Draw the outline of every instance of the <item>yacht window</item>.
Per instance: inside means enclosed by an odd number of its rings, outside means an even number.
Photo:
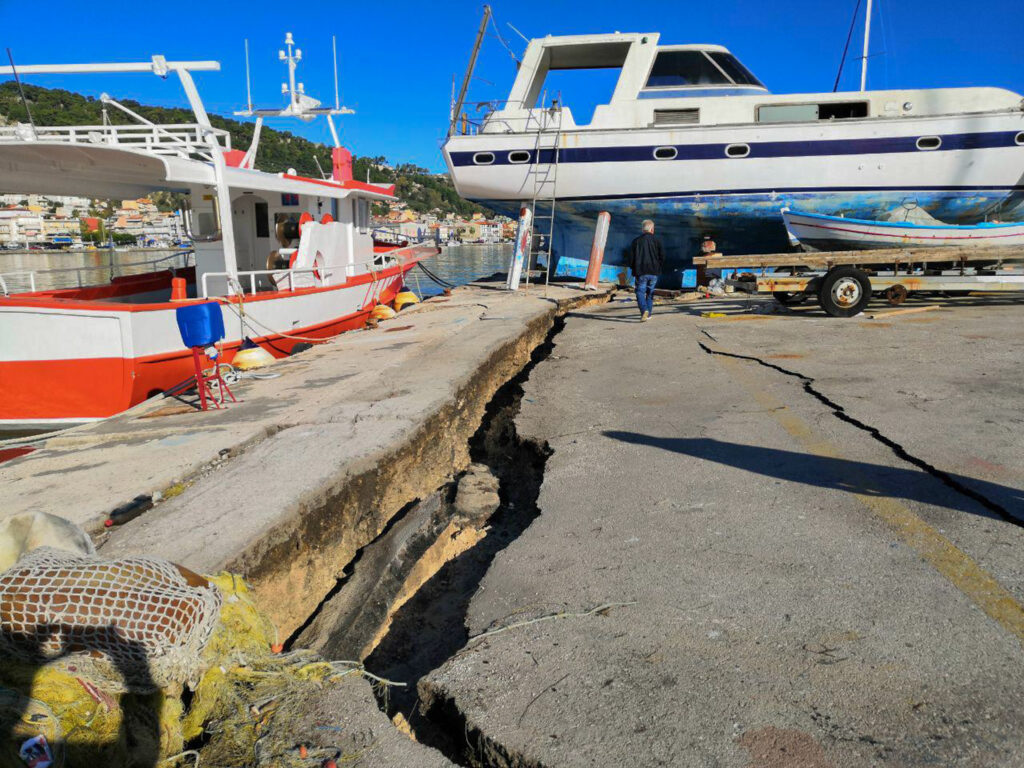
[[[833,102],[816,104],[781,104],[760,106],[757,110],[757,121],[761,123],[807,122],[819,120],[827,120],[861,118],[868,116],[868,102]]]
[[[659,147],[654,150],[654,157],[659,160],[671,160],[676,158],[678,154],[677,149],[673,146],[667,146],[663,147]]]
[[[938,149],[941,145],[941,138],[936,136],[929,137],[922,137],[917,140],[916,145],[919,150],[933,150]]]
[[[519,164],[529,162],[531,156],[529,151],[513,151],[508,154],[508,159],[511,164]]]
[[[749,155],[750,151],[749,145],[745,144],[731,144],[726,147],[726,155],[731,158],[743,158]]]
[[[1024,146],[1024,132],[1021,132],[1016,135],[1015,139],[1015,143],[1018,145]]]
[[[823,103],[818,105],[819,113],[819,119],[825,120],[836,119],[842,119],[863,118],[868,116],[868,102],[832,102],[830,103]]]
[[[493,163],[495,158],[494,154],[489,152],[479,152],[473,155],[473,161],[475,165],[488,165]]]
[[[704,52],[697,50],[682,50],[680,51],[663,51],[658,53],[646,84],[646,88],[706,85],[732,85],[729,79]]]
[[[765,87],[740,61],[730,54],[721,52],[709,52],[706,54],[738,85],[746,85],[758,87]]]

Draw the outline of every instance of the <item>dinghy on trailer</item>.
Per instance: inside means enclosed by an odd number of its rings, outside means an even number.
[[[941,223],[921,223],[912,220],[898,221],[871,220],[794,211],[785,208],[781,213],[788,230],[802,246],[816,250],[836,251],[915,247],[1007,247],[1024,245],[1024,223],[983,222],[971,225],[954,225]]]

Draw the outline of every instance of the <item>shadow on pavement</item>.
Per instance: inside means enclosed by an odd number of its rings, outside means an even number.
[[[893,467],[851,460],[721,441],[709,438],[682,438],[660,437],[633,432],[612,430],[602,432],[605,436],[627,443],[648,446],[687,455],[769,477],[820,488],[883,498],[895,498],[977,515],[992,519],[999,519],[974,501],[921,470]],[[1024,490],[959,475],[950,475],[953,479],[1008,510],[1024,510]],[[1013,518],[1024,525],[1024,515]]]

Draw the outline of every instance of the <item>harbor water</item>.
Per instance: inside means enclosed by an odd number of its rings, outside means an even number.
[[[106,283],[113,277],[185,266],[186,253],[178,250],[144,249],[124,250],[0,252],[0,272],[10,293],[31,291],[33,277],[36,291]],[[442,247],[441,253],[424,261],[424,266],[444,281],[456,285],[462,285],[506,269],[512,246],[507,244],[488,244],[484,245],[459,245]],[[409,286],[424,296],[438,295],[444,287],[433,281],[422,270],[414,269],[408,277]]]

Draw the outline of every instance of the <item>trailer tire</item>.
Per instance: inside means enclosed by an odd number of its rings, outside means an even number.
[[[822,280],[818,293],[819,304],[826,313],[834,317],[852,317],[863,311],[872,298],[870,278],[863,270],[850,266],[839,266],[831,269]]]

